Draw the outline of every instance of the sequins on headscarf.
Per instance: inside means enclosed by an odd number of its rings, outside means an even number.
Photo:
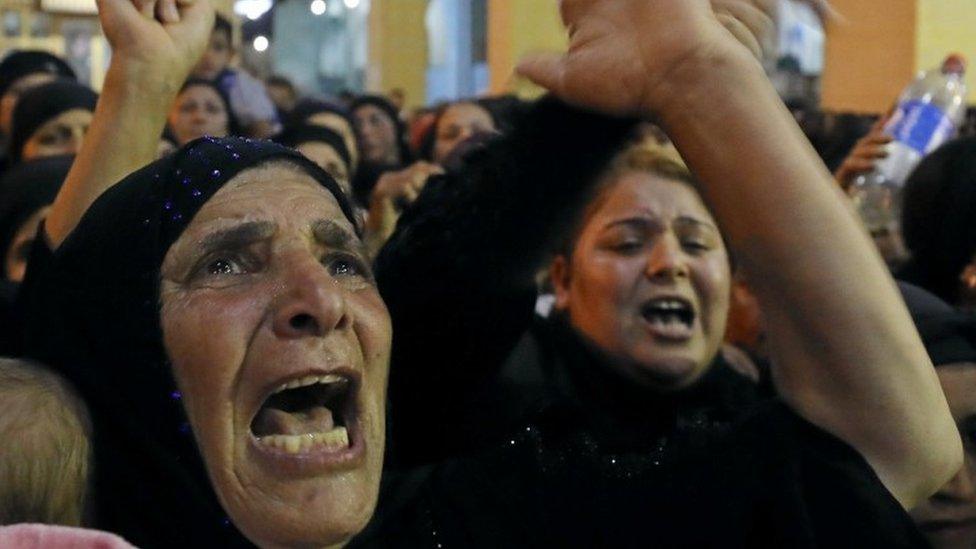
[[[273,158],[287,160],[307,172],[335,196],[344,214],[355,225],[353,210],[335,181],[323,171],[297,152],[271,142],[241,138],[225,138],[203,137],[189,143],[169,158],[173,161],[156,163],[153,181],[161,183],[160,196],[162,210],[159,214],[161,240],[167,249],[183,231],[200,207],[231,179],[241,172]],[[148,217],[144,225],[151,225]]]

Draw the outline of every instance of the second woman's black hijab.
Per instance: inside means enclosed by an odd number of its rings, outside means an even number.
[[[66,176],[74,159],[73,155],[41,158],[22,163],[8,170],[0,180],[0,258],[5,258],[14,236],[24,222],[42,208],[52,203]],[[0,272],[0,280],[6,279],[6,270]]]
[[[89,87],[72,80],[61,79],[38,86],[29,90],[17,103],[12,114],[11,129],[8,146],[8,155],[12,162],[20,162],[24,146],[37,129],[45,123],[60,114],[75,109],[82,109],[94,112],[98,97],[96,93]]]
[[[335,196],[348,220],[354,214],[333,178],[297,153],[273,143],[231,138],[202,138],[134,173],[104,193],[88,210],[80,223],[58,250],[30,266],[21,295],[26,315],[26,355],[52,365],[76,385],[91,408],[95,429],[94,526],[119,533],[140,547],[204,546],[227,547],[248,545],[225,516],[211,488],[181,404],[162,343],[159,315],[159,270],[166,253],[204,203],[238,173],[270,161],[283,160],[296,165],[316,179]],[[45,253],[37,249],[32,261]]]

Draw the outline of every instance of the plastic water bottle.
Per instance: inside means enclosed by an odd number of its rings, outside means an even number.
[[[940,68],[921,73],[918,77],[901,95],[897,108],[883,130],[895,139],[888,147],[888,157],[878,162],[874,170],[855,179],[850,189],[850,195],[866,227],[874,236],[886,260],[897,262],[905,257],[900,235],[901,199],[905,181],[924,156],[928,154],[956,135],[965,117],[967,88],[963,80],[967,61],[960,55],[954,54],[947,57]]]

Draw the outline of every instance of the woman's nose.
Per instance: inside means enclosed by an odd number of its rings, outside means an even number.
[[[665,234],[654,243],[647,262],[645,275],[652,279],[669,280],[677,278],[687,277],[689,273],[684,252],[678,239],[674,235]]]
[[[348,316],[344,290],[328,273],[324,267],[316,261],[309,259],[299,262],[289,262],[281,277],[282,293],[275,306],[273,329],[277,336],[284,338],[323,337],[333,331],[345,329],[350,323]]]

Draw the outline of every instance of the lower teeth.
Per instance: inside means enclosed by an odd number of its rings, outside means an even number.
[[[330,432],[309,433],[301,435],[271,435],[259,437],[258,441],[264,445],[282,450],[287,453],[294,454],[312,449],[313,447],[320,446],[332,449],[341,449],[350,446],[346,427],[334,427]]]

